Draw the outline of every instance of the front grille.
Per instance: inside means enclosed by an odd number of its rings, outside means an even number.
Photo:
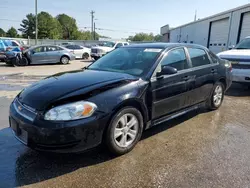
[[[94,53],[98,53],[98,49],[91,49],[91,52]]]
[[[17,112],[18,113],[25,118],[31,121],[35,121],[34,120],[37,114],[35,110],[35,109],[32,108],[28,106],[23,104],[16,98],[13,103],[14,107]]]
[[[232,68],[235,69],[250,69],[250,64],[232,64]]]

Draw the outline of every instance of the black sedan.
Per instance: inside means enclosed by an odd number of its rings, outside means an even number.
[[[104,142],[110,151],[118,155],[130,152],[140,139],[144,130],[161,123],[184,114],[205,104],[208,109],[215,110],[221,106],[226,89],[230,87],[232,78],[231,65],[228,61],[222,60],[207,49],[201,46],[190,44],[152,43],[148,44],[139,44],[122,47],[113,51],[82,70],[62,73],[51,76],[25,89],[15,98],[10,107],[10,126],[13,130],[15,137],[24,144],[36,150],[55,152],[79,152],[96,146]]]

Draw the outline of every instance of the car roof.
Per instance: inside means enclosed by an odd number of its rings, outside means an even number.
[[[160,43],[144,43],[130,44],[129,46],[125,46],[122,48],[132,48],[130,47],[137,48],[158,48],[162,49],[178,47],[183,47],[181,46],[188,47],[193,47],[197,48],[208,49],[205,47],[197,44],[185,43],[162,43],[158,42]]]
[[[46,46],[53,46],[62,47],[62,46],[50,44],[44,44],[40,45],[35,45],[30,48],[44,47],[43,46],[45,47]]]

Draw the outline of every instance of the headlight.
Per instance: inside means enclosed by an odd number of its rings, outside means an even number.
[[[84,101],[80,101],[78,102],[72,103],[55,107],[46,112],[45,117],[44,119],[47,120],[56,121],[60,121],[75,120],[89,117],[90,116],[93,114],[97,107],[94,103]]]
[[[98,53],[104,53],[106,52],[102,49],[98,49]]]

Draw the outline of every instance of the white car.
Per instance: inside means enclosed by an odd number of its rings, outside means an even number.
[[[127,45],[129,45],[129,43],[127,42],[112,42],[108,41],[106,42],[105,42],[97,46],[91,48],[91,57],[95,59],[96,60],[103,56],[109,52],[117,48]]]
[[[237,45],[231,50],[226,51],[218,53],[217,56],[218,56],[222,59],[225,59],[231,62],[232,66],[233,82],[243,83],[246,84],[250,84],[250,37],[248,37],[244,39]]]
[[[66,48],[74,54],[76,58],[89,59],[91,51],[91,49],[83,46],[77,45],[65,45],[67,46],[63,46]]]

